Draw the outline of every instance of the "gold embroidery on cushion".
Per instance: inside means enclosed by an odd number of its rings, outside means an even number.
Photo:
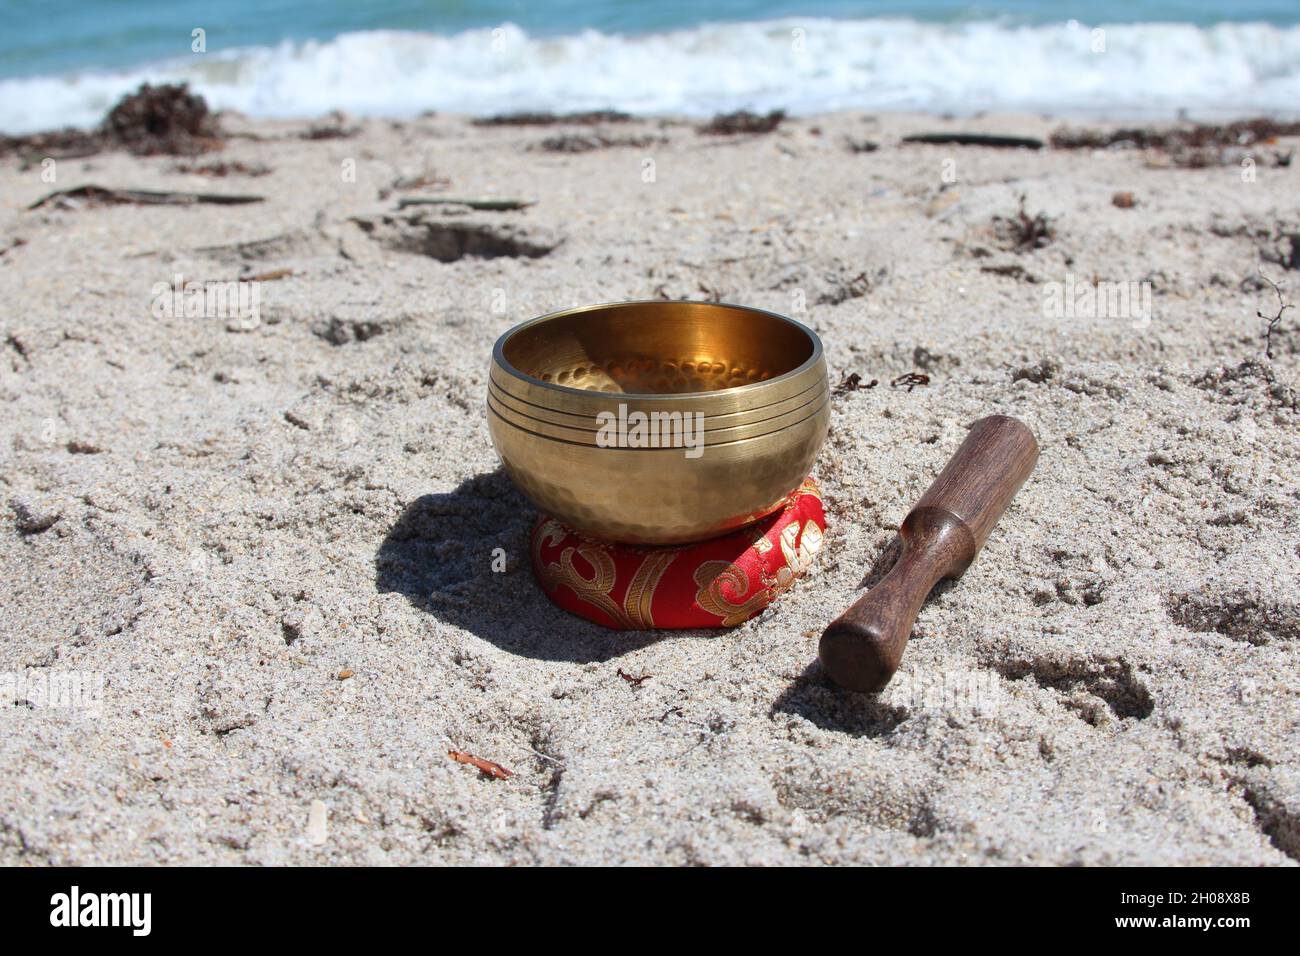
[[[656,588],[667,568],[679,553],[680,549],[652,550],[646,554],[631,580],[623,606],[619,605],[610,594],[616,579],[616,567],[613,558],[600,546],[585,542],[563,550],[558,562],[543,563],[541,552],[543,544],[553,546],[565,538],[565,529],[557,520],[548,518],[538,530],[534,548],[534,562],[544,587],[552,591],[561,584],[567,586],[579,600],[599,608],[624,627],[632,629],[649,629],[654,627],[651,609]],[[592,566],[594,572],[591,578],[584,577],[574,564],[574,552]]]
[[[542,546],[553,546],[562,541],[565,534],[564,526],[554,518],[546,517],[535,532],[533,540],[533,563],[545,586],[553,589],[554,585],[550,579],[552,570],[558,571],[558,566],[552,564],[548,566],[543,564],[542,555]]]
[[[721,589],[724,584],[730,584],[734,593],[743,594],[749,589],[749,579],[743,568],[727,561],[715,560],[702,563],[694,572],[694,580],[700,589],[696,595],[696,602],[706,611],[722,619],[721,624],[728,626],[739,624],[767,605],[771,598],[770,592],[762,587],[740,605],[728,600]]]
[[[564,549],[558,562],[542,563],[542,547],[557,545],[567,533],[563,525],[553,518],[545,518],[534,537],[534,565],[545,588],[552,590],[564,583],[579,600],[599,608],[622,626],[633,630],[654,628],[652,609],[655,592],[666,571],[682,549],[647,549],[631,580],[622,607],[610,594],[617,576],[614,561],[600,546],[587,542]],[[703,562],[692,575],[697,586],[696,603],[726,626],[739,624],[761,610],[810,567],[823,543],[823,531],[811,518],[801,526],[794,520],[783,528],[778,540],[785,563],[770,576],[760,570],[760,588],[738,605],[723,594],[724,585],[742,596],[749,590],[749,576],[742,567],[723,560]],[[760,556],[769,553],[774,546],[772,541],[755,530],[751,532],[751,545]],[[820,500],[820,490],[812,478],[805,479],[793,497],[809,495]],[[595,572],[591,578],[584,577],[573,564],[575,552],[590,564]]]
[[[628,617],[637,629],[650,629],[655,627],[652,614],[652,608],[655,591],[668,567],[680,552],[680,548],[661,551],[653,551],[646,555],[633,577],[624,600],[624,607]]]
[[[580,600],[598,607],[625,627],[634,627],[633,623],[623,609],[609,594],[615,579],[615,565],[613,559],[600,548],[587,544],[582,544],[576,547],[568,547],[561,553],[559,565],[552,563],[546,567],[547,583],[553,588],[560,584],[569,587]],[[573,564],[574,551],[594,568],[593,578],[585,578]]]
[[[811,518],[803,526],[801,531],[798,522],[792,522],[783,529],[780,536],[780,545],[785,562],[773,576],[765,577],[764,584],[778,593],[786,589],[803,573],[810,567],[823,542],[823,531]]]

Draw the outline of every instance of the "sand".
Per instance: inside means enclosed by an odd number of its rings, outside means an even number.
[[[83,697],[0,708],[0,862],[13,863],[1293,864],[1300,856],[1300,529],[1297,311],[1284,313],[1266,359],[1263,332],[1277,300],[1256,272],[1279,224],[1295,229],[1300,165],[1176,169],[1141,151],[999,150],[898,142],[908,132],[965,128],[1046,136],[1059,121],[1001,115],[968,120],[843,114],[787,122],[769,136],[700,137],[688,123],[640,121],[604,131],[634,143],[563,154],[538,148],[557,129],[476,127],[461,117],[359,122],[355,137],[302,140],[308,123],[225,121],[253,134],[202,160],[266,165],[269,175],[214,178],[176,171],[178,159],[110,153],[57,163],[55,184],[12,157],[0,163],[0,292],[3,308],[0,671],[10,688],[82,680]],[[838,396],[817,471],[831,514],[826,546],[811,572],[759,618],[728,632],[611,633],[553,608],[533,583],[524,547],[532,513],[497,467],[482,408],[490,344],[513,323],[571,304],[659,296],[735,301],[795,315],[822,335],[834,380],[854,371],[878,386]],[[1042,460],[971,570],[925,605],[897,680],[878,698],[837,692],[814,665],[819,630],[886,568],[898,522],[980,415],[1016,414],[1037,430]],[[80,185],[263,194],[263,204],[25,209],[53,189]],[[243,278],[290,269],[261,283],[258,318],[173,314],[155,301],[157,284]],[[1045,288],[1068,280],[1150,282],[1151,316],[1047,315]],[[1005,249],[993,218],[1014,216],[1019,194],[1056,229],[1042,248]],[[534,199],[523,211],[397,206],[410,195]],[[446,756],[455,748],[513,772],[498,780]],[[1297,300],[1296,272],[1264,264]],[[928,386],[890,387],[908,371],[929,375]],[[404,192],[395,180],[435,178]]]

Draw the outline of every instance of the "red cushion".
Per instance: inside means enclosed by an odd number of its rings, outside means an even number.
[[[543,516],[533,530],[530,549],[533,571],[547,596],[560,608],[613,629],[692,628],[734,626],[759,613],[809,566],[821,545],[826,523],[819,489],[810,477],[791,495],[782,509],[746,528],[724,536],[683,546],[649,547],[608,543],[577,533],[552,517]]]

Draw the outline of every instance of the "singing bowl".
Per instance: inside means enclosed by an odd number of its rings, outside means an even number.
[[[494,346],[487,403],[490,436],[509,476],[536,506],[579,531],[607,540],[650,545],[686,543],[733,531],[774,511],[808,474],[824,440],[829,422],[829,393],[821,344],[812,330],[775,313],[727,304],[653,301],[619,303],[568,310],[529,321],[505,333]],[[618,416],[622,412],[700,414],[703,427],[698,458],[682,447],[621,447],[597,440],[602,413]]]

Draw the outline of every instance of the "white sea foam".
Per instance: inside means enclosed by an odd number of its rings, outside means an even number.
[[[953,111],[1024,110],[1121,116],[1171,114],[1182,107],[1201,114],[1294,113],[1300,100],[1300,28],[1262,24],[1104,24],[1104,52],[1094,51],[1094,26],[1009,26],[988,22],[937,24],[897,20],[787,20],[717,25],[639,37],[588,32],[559,37],[532,37],[511,24],[449,36],[395,31],[349,32],[329,41],[210,52],[129,70],[0,81],[0,131],[21,132],[69,124],[86,126],[97,122],[116,99],[141,83],[187,80],[217,108],[233,108],[255,116],[308,116],[339,109],[358,114],[408,116],[427,109],[475,114],[528,109],[615,108],[637,113],[702,115],[743,107],[807,113],[848,109]]]

